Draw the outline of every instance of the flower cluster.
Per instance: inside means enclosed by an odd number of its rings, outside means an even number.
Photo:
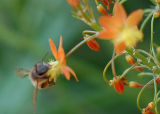
[[[95,0],[98,12],[102,15],[96,19],[94,13],[87,0],[67,0],[68,4],[71,6],[74,16],[89,26],[92,30],[85,30],[82,32],[83,40],[74,47],[66,54],[65,53],[62,44],[62,37],[60,37],[59,47],[58,50],[52,40],[53,39],[49,39],[49,43],[51,51],[55,59],[53,59],[45,64],[45,66],[40,66],[40,69],[44,71],[41,73],[34,71],[36,75],[32,75],[32,73],[30,73],[34,80],[39,79],[41,80],[44,79],[42,85],[47,83],[48,87],[51,86],[50,82],[54,81],[55,83],[60,73],[64,75],[67,80],[70,80],[72,74],[76,81],[79,81],[75,73],[66,63],[67,58],[83,44],[87,44],[89,48],[95,51],[100,51],[100,46],[96,39],[106,41],[110,41],[113,45],[113,54],[111,59],[106,65],[103,72],[103,77],[105,82],[109,85],[114,87],[116,91],[121,94],[124,93],[125,87],[136,88],[142,88],[139,93],[137,99],[137,105],[140,110],[142,114],[158,114],[158,102],[160,102],[160,91],[157,86],[160,84],[160,64],[159,60],[160,50],[160,46],[154,42],[154,20],[160,17],[160,0],[151,0],[155,7],[148,9],[144,10],[140,8],[132,12],[128,16],[122,4],[128,0],[115,0],[117,1],[109,0]],[[143,33],[144,28],[147,24],[151,17],[151,33],[150,47],[145,48],[149,48],[149,52],[142,49],[137,49],[137,46],[140,41],[143,41],[144,34]],[[140,101],[141,95],[145,89],[154,89],[154,95],[153,101],[148,104],[145,108],[140,105]],[[126,61],[131,65],[121,74],[116,73],[115,61],[119,56],[125,57]],[[152,79],[144,84],[141,84],[136,81],[127,78],[129,72],[134,71],[132,70],[138,71],[139,76],[145,76],[147,75],[152,77]],[[111,66],[113,77],[110,81],[106,75],[107,71],[110,66]],[[157,49],[157,52],[154,50]],[[144,18],[145,13],[145,20]]]

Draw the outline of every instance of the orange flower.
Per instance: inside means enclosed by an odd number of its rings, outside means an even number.
[[[67,0],[70,5],[70,6],[75,7],[79,5],[80,1],[81,0]]]
[[[116,78],[115,76],[113,80],[111,80],[111,84],[109,85],[114,86],[115,90],[119,93],[122,94],[124,91],[125,87],[124,86],[129,84],[126,83],[127,79],[125,78],[120,78],[118,75]]]
[[[143,34],[142,32],[138,30],[137,26],[141,20],[143,16],[143,10],[140,9],[135,11],[132,13],[127,17],[127,15],[122,5],[118,3],[115,3],[115,9],[114,16],[104,16],[100,17],[99,21],[102,27],[104,27],[104,30],[100,31],[99,36],[98,36],[100,39],[113,40],[114,46],[117,54],[121,54],[126,48],[127,47],[131,47],[136,45],[139,40],[142,40],[143,36]]]
[[[55,45],[52,40],[53,39],[49,39],[49,42],[52,53],[54,56],[56,60],[57,61],[50,61],[49,63],[51,66],[52,67],[50,71],[49,70],[49,74],[52,76],[50,77],[56,79],[57,75],[57,72],[61,71],[64,75],[67,80],[70,80],[71,74],[73,75],[77,82],[78,80],[78,79],[75,73],[70,67],[66,65],[66,58],[64,50],[62,46],[62,37],[60,37],[60,41],[58,51],[57,50]]]

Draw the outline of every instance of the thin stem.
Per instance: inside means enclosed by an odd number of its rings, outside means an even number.
[[[145,76],[143,75],[148,76],[153,76],[153,73],[146,72],[142,72],[137,75],[139,76]]]
[[[95,0],[95,1],[95,2],[98,7],[99,3],[97,0]]]
[[[152,16],[153,14],[153,10],[145,19],[141,25],[140,29],[142,32],[144,28],[147,23]]]
[[[117,75],[116,73],[114,60],[115,54],[115,50],[113,51],[112,60],[112,72],[114,77],[118,76]]]
[[[121,76],[121,78],[124,77],[131,71],[135,68],[138,63],[136,63],[130,67],[129,68],[125,70]]]
[[[156,77],[154,75],[154,90],[155,88],[154,98],[155,110],[156,114],[158,114],[157,103],[157,88]]]
[[[108,69],[112,62],[112,59],[114,59],[115,60],[118,56],[119,58],[119,55],[115,55],[117,56],[114,56],[114,58],[111,59],[107,64],[104,69],[103,74],[104,81],[109,84],[110,83],[106,76],[106,73]]]
[[[152,16],[151,23],[151,39],[150,48],[150,52],[151,56],[154,50],[153,47],[153,40],[154,34],[153,36],[154,32],[154,16]]]
[[[66,55],[66,57],[70,56],[71,54],[81,46],[87,42],[89,40],[93,39],[98,36],[99,33],[97,31],[97,33],[83,40],[71,49]]]
[[[160,90],[157,94],[157,98],[158,98],[160,94]]]
[[[136,49],[136,52],[140,52],[147,55],[148,56],[150,57],[148,58],[152,58],[152,60],[157,64],[155,65],[159,65],[159,63],[155,57],[154,57],[149,53],[145,51],[140,49]]]
[[[78,7],[78,8],[80,11],[85,20],[86,20],[87,24],[89,24],[90,26],[91,22],[91,21],[88,15],[84,12],[82,7],[81,6],[80,4]]]
[[[94,34],[97,33],[96,31],[86,30],[81,33],[84,35],[87,33],[93,34],[94,32]]]
[[[145,85],[144,86],[140,91],[137,98],[137,107],[140,108],[138,109],[142,111],[142,108],[140,107],[140,103],[139,105],[141,95],[146,87],[152,83],[153,83],[154,79],[151,80]]]
[[[120,3],[121,4],[122,4],[128,0],[121,0]]]

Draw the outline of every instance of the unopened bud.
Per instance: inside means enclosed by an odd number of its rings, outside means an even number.
[[[106,10],[103,6],[104,5],[99,4],[97,7],[98,11],[102,14],[106,16],[108,16],[108,14]]]
[[[150,111],[153,107],[154,109],[154,103],[152,102],[150,102],[144,110],[145,112]]]
[[[157,10],[154,14],[155,19],[156,18],[159,18],[160,16],[160,10]]]
[[[159,84],[160,82],[160,74],[159,77],[156,79],[156,83]]]
[[[156,50],[159,55],[160,53],[160,47],[157,47]]]
[[[95,39],[90,39],[92,40],[87,41],[87,44],[89,48],[95,51],[99,51],[100,49],[100,47],[98,43]],[[89,37],[89,35],[85,35],[84,38],[85,39]]]
[[[136,64],[135,63],[135,61],[133,57],[129,55],[125,55],[127,56],[125,57],[127,62],[132,65]]]
[[[70,6],[75,7],[79,5],[81,0],[67,0],[67,2],[68,2]]]
[[[134,81],[130,81],[129,83],[129,87],[134,88],[139,88],[144,86]]]

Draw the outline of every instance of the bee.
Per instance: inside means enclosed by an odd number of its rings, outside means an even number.
[[[38,62],[38,63],[34,65],[31,69],[17,68],[16,71],[17,76],[21,77],[22,78],[28,76],[32,83],[35,88],[33,94],[33,107],[35,114],[36,112],[36,102],[37,90],[39,89],[43,89],[51,87],[53,85],[55,85],[55,81],[53,77],[50,81],[50,75],[46,72],[48,72],[51,66],[50,64],[43,62]]]
[[[38,86],[37,87],[37,89],[41,89],[48,88],[53,85],[55,85],[55,83],[54,79],[50,80],[49,79],[50,77],[47,73],[50,68],[50,65],[48,63],[42,62],[37,62],[39,63],[35,64],[31,70],[20,68],[16,69],[16,74],[20,77],[24,77],[29,76],[29,78],[31,81],[34,87]]]

